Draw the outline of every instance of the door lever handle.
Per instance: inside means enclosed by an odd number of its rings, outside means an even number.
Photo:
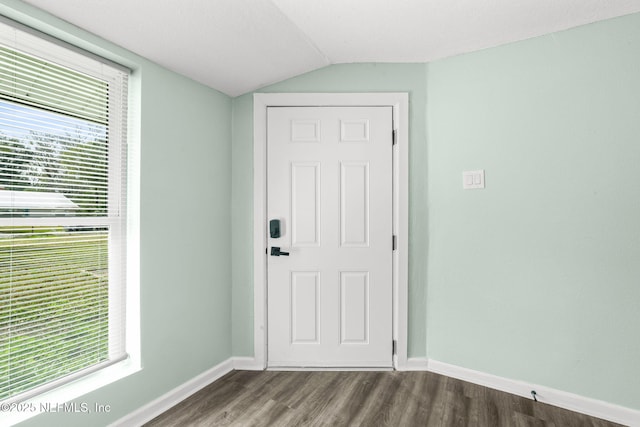
[[[271,247],[271,256],[289,256],[289,252],[284,252],[280,250],[280,247]]]

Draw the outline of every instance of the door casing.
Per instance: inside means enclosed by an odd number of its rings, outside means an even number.
[[[254,359],[251,364],[255,369],[265,369],[267,365],[267,302],[266,298],[267,272],[267,185],[267,107],[275,106],[392,106],[394,129],[396,133],[396,143],[393,147],[393,234],[398,238],[393,257],[393,338],[396,342],[396,353],[393,359],[395,369],[406,369],[407,363],[408,295],[408,135],[409,128],[408,93],[256,93],[254,97],[254,182],[253,187],[254,203]]]

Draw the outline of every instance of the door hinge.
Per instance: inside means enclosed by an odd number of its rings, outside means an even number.
[[[397,237],[398,236],[394,235],[392,237],[392,249],[394,252],[397,248]]]
[[[396,340],[392,340],[392,355],[396,355],[397,353],[397,342]]]
[[[397,141],[397,130],[393,129],[395,130],[392,130],[392,145],[396,145]]]

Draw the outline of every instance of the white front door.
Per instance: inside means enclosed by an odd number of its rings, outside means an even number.
[[[268,367],[392,367],[392,107],[269,107],[267,121],[267,220],[278,220],[280,237],[268,237],[267,287],[268,309]]]

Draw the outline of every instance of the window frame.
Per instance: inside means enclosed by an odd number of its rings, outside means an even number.
[[[47,226],[104,226],[109,226],[109,341],[119,334],[129,358],[100,364],[78,371],[78,380],[55,380],[50,383],[6,399],[4,402],[20,401],[23,405],[29,405],[32,411],[12,411],[0,413],[0,421],[19,422],[43,411],[42,402],[63,403],[136,372],[140,370],[139,344],[139,196],[138,153],[129,142],[133,133],[131,128],[126,127],[127,115],[114,116],[113,110],[109,109],[109,127],[108,206],[106,216],[94,217],[62,217],[0,218],[0,226],[40,225]],[[86,58],[88,62],[98,62],[127,73],[131,84],[133,73],[127,68],[1,16],[0,25],[11,27],[36,43],[33,50],[15,46],[8,46],[96,77],[90,66],[73,62],[79,58]],[[121,106],[126,112],[131,100],[132,87],[124,84],[124,94],[113,94],[114,88],[110,85],[109,99],[123,95],[124,102]],[[125,316],[114,317],[123,303]],[[123,143],[128,147],[123,157]]]

